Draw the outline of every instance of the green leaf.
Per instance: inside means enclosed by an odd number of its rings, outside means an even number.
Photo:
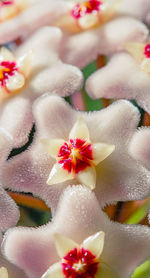
[[[132,278],[150,278],[150,260],[147,261],[137,268],[132,276]]]

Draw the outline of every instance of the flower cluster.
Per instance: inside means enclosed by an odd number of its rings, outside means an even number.
[[[150,128],[145,126],[150,122],[150,42],[149,38],[150,0],[116,0],[43,0],[11,0],[0,0],[0,7],[0,164],[1,168],[0,175],[0,278],[131,278],[137,266],[150,257],[150,223],[147,209],[144,225],[140,225],[138,221],[129,225],[126,221],[119,222],[116,216],[118,212],[113,216],[113,208],[130,202],[136,206],[141,202],[149,202],[150,188]],[[26,207],[36,209],[51,210],[51,220],[40,226],[32,220]],[[98,111],[86,111],[85,102],[86,92],[92,98],[101,98]],[[40,227],[25,227],[28,222],[32,225]],[[94,66],[91,75],[88,71]]]

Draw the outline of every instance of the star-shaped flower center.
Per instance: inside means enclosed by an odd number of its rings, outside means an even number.
[[[63,182],[72,179],[77,179],[80,183],[85,185],[91,188],[91,189],[95,188],[96,182],[96,172],[95,168],[97,164],[98,164],[110,155],[114,150],[116,146],[103,143],[93,143],[90,141],[88,128],[84,120],[80,117],[78,121],[74,125],[69,134],[69,142],[62,139],[57,139],[51,140],[45,139],[41,139],[41,142],[44,146],[46,150],[50,155],[56,159],[56,163],[53,167],[48,178],[47,183],[51,185]]]
[[[74,248],[73,250],[69,251],[67,255],[63,257],[62,262],[62,264],[63,272],[66,278],[72,277],[75,278],[94,278],[96,273],[97,273],[99,262],[99,261],[90,251],[83,248]]]
[[[76,139],[70,139],[69,143],[65,142],[60,148],[58,155],[58,159],[59,158],[61,159],[57,162],[60,163],[64,169],[68,171],[69,173],[74,172],[72,173],[77,174],[81,171],[92,165],[93,156],[92,153],[92,146],[91,144],[86,142],[86,141],[79,138],[74,138]]]
[[[140,65],[141,70],[146,73],[150,74],[150,43],[144,44],[145,43],[140,43],[132,42],[130,43],[126,43],[125,46],[126,50],[131,54]]]
[[[30,70],[31,56],[31,52],[23,56],[17,61],[16,62],[15,58],[11,52],[7,49],[3,47],[2,47],[0,51],[0,100],[2,100],[11,96],[15,93],[17,93],[21,91],[25,84],[26,78],[29,74]]]

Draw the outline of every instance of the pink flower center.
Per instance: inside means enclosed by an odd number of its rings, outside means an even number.
[[[59,151],[58,156],[60,158],[59,162],[65,170],[66,170],[70,173],[73,172],[76,174],[83,170],[89,166],[90,166],[93,159],[92,149],[92,145],[84,140],[77,138],[73,139],[70,139],[69,143],[65,142],[61,147]]]
[[[97,272],[98,268],[99,261],[98,260],[91,252],[82,248],[83,249],[78,249],[76,248],[72,250],[63,258],[62,266],[63,270],[63,272],[66,278],[94,278]]]
[[[96,12],[100,11],[100,6],[102,3],[101,1],[97,0],[89,0],[91,1],[86,1],[80,4],[76,4],[72,10],[71,11],[71,15],[76,19],[78,19],[86,15],[87,14],[88,14],[92,13],[96,11]]]
[[[5,86],[6,84],[6,80],[8,80],[10,76],[13,76],[18,69],[15,62],[3,61],[1,62],[0,63],[0,86]]]
[[[150,58],[150,44],[148,44],[145,46],[144,53],[147,58]]]
[[[9,5],[13,5],[14,3],[14,1],[12,0],[1,0],[0,2],[1,6]]]

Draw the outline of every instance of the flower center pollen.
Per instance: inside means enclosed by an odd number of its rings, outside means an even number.
[[[85,250],[84,248],[78,249],[76,248],[72,250],[63,258],[62,263],[63,272],[66,278],[94,278],[97,272],[98,268],[99,261],[98,260],[89,250]]]
[[[92,149],[92,145],[84,140],[83,140],[79,138],[74,138],[76,139],[70,139],[70,141],[69,142],[65,142],[60,148],[59,152],[57,156],[59,158],[58,163],[62,165],[63,169],[67,170],[69,173],[74,172],[72,173],[77,174],[81,171],[85,169],[89,166],[91,165],[93,158]]]

